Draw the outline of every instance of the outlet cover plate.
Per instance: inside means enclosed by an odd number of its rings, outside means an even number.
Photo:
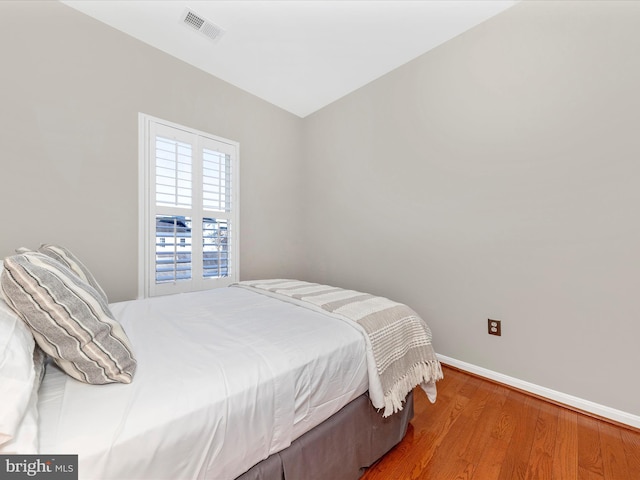
[[[490,335],[501,336],[501,322],[500,320],[488,319],[488,332]]]

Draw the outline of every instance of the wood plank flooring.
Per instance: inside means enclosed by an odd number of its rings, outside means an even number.
[[[403,441],[364,474],[362,480],[517,480],[640,480],[640,432],[611,424],[463,372],[456,369],[444,367],[445,378],[438,383],[438,401],[431,405],[421,389],[414,390],[415,416]]]

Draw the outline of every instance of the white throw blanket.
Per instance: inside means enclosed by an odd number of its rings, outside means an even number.
[[[402,404],[407,394],[417,385],[421,385],[433,403],[436,397],[435,382],[443,377],[440,364],[432,347],[430,330],[423,320],[408,306],[385,298],[351,290],[294,280],[273,279],[240,282],[233,285],[263,293],[316,310],[320,310],[333,316],[353,322],[360,326],[367,343],[369,382],[369,392],[372,403],[378,409],[384,408],[383,416],[388,416],[402,409]]]

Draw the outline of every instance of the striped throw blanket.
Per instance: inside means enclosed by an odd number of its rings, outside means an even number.
[[[404,398],[415,386],[421,385],[433,403],[436,395],[435,382],[442,378],[442,369],[431,344],[431,332],[423,320],[408,306],[385,298],[351,290],[294,280],[271,279],[273,280],[243,281],[233,285],[276,297],[357,324],[367,343],[369,386],[369,394],[374,407],[384,409],[383,416],[388,416],[402,409]]]

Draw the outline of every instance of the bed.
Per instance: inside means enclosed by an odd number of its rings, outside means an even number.
[[[18,337],[22,348],[13,350],[30,356],[31,364],[12,367],[13,376],[25,379],[11,390],[16,403],[13,426],[0,424],[0,453],[77,454],[80,479],[176,479],[207,478],[219,480],[354,479],[402,439],[413,413],[412,388],[420,383],[435,401],[435,382],[442,374],[431,348],[429,328],[424,327],[428,345],[409,336],[404,342],[405,349],[416,349],[416,343],[429,354],[428,368],[418,375],[405,375],[400,398],[389,398],[384,377],[372,362],[386,359],[379,348],[389,348],[389,343],[378,344],[374,337],[381,331],[353,320],[355,303],[366,304],[370,319],[372,310],[390,311],[378,305],[391,301],[343,289],[291,280],[244,282],[220,289],[107,304],[104,295],[91,285],[88,270],[82,278],[80,262],[61,262],[71,253],[66,251],[62,258],[33,253],[21,253],[29,259],[18,266],[6,261],[1,281],[6,302],[0,302],[0,320],[4,322],[5,338]],[[114,322],[108,328],[127,335],[118,340],[131,356],[123,369],[106,376],[120,379],[91,385],[58,359],[42,361],[41,337],[27,321],[35,314],[21,315],[23,309],[10,282],[20,276],[15,272],[38,263],[49,273],[55,261],[56,276],[68,276],[66,288],[74,290],[79,285],[90,294],[93,309],[109,311]],[[392,361],[381,369],[395,369]],[[47,370],[42,379],[40,366]]]

